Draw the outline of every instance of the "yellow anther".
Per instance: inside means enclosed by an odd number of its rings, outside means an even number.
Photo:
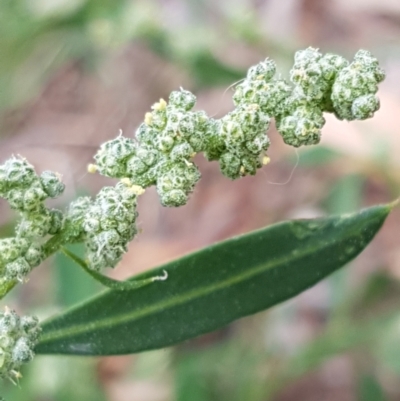
[[[19,371],[11,370],[11,372],[17,380],[22,378],[22,375]]]
[[[87,167],[87,171],[90,173],[95,173],[97,170],[97,166],[94,164],[89,164]]]
[[[185,159],[183,159],[183,160],[188,167],[194,166],[192,165],[194,164],[190,162]]]
[[[138,185],[132,184],[131,188],[130,186],[131,191],[135,193],[135,194],[139,196],[140,195],[142,195],[145,191],[146,190],[142,187]]]
[[[144,121],[146,125],[150,126],[152,122],[153,117],[151,112],[147,112],[145,115]]]
[[[230,132],[234,129],[235,126],[233,121],[229,121],[227,124],[227,131]]]
[[[152,107],[153,110],[165,110],[167,105],[167,102],[163,99],[161,98],[159,102],[155,103]]]
[[[244,166],[241,166],[240,169],[240,174],[243,175],[245,174],[245,170]]]
[[[248,110],[258,110],[260,106],[258,104],[252,103],[254,104],[250,104],[248,107]]]
[[[195,152],[193,152],[190,156],[191,158],[195,157],[197,153]]]
[[[132,185],[132,183],[130,179],[128,178],[122,178],[121,181],[123,184],[129,187],[133,186]]]
[[[265,165],[269,164],[271,160],[268,156],[264,156],[262,160],[262,164]]]
[[[256,78],[257,80],[261,80],[264,79],[264,75],[262,74],[258,75]]]

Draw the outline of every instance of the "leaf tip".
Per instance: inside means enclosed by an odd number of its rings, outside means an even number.
[[[168,272],[164,269],[163,271],[163,275],[161,276],[156,276],[152,278],[152,281],[163,281],[167,280],[168,276]]]

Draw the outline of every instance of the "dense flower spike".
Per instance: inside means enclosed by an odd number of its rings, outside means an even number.
[[[37,318],[30,316],[19,317],[15,312],[6,308],[4,312],[0,314],[0,378],[4,378],[9,379],[14,382],[18,380],[21,376],[19,370],[22,365],[30,361],[34,356],[33,349],[37,342],[40,331]]]
[[[22,157],[13,157],[0,166],[0,194],[19,215],[14,237],[0,240],[0,297],[4,296],[16,283],[26,281],[28,273],[46,258],[67,244],[83,242],[86,246],[88,267],[95,271],[117,265],[137,231],[137,198],[149,186],[155,185],[162,205],[174,207],[185,205],[200,178],[200,173],[193,161],[195,155],[202,152],[207,160],[219,162],[221,172],[230,179],[256,174],[257,170],[269,162],[268,151],[271,142],[266,134],[272,118],[285,143],[294,147],[317,144],[321,137],[321,130],[325,122],[323,113],[333,113],[340,119],[354,120],[370,118],[379,107],[379,100],[375,95],[385,75],[378,62],[368,51],[360,50],[350,63],[341,56],[321,53],[316,49],[310,47],[295,54],[289,82],[276,73],[276,63],[269,58],[250,68],[244,80],[236,86],[233,98],[235,109],[220,119],[209,118],[204,111],[193,111],[197,99],[191,92],[181,89],[170,94],[168,102],[162,99],[153,105],[136,132],[135,138],[127,138],[122,135],[101,145],[95,157],[95,164],[90,164],[87,170],[120,180],[114,187],[104,187],[93,200],[90,196],[79,197],[64,211],[46,208],[45,200],[57,197],[65,191],[60,175],[46,170],[39,176],[31,165]],[[19,318],[14,312],[7,310],[0,314],[0,378],[8,378],[14,381],[20,377],[19,367],[33,357],[33,349],[39,333],[37,319],[29,317]]]
[[[235,109],[220,119],[209,118],[204,111],[193,111],[197,99],[191,92],[181,89],[170,94],[168,102],[162,99],[153,105],[136,132],[136,138],[127,138],[122,135],[101,145],[89,170],[121,181],[116,186],[103,188],[94,200],[89,197],[82,197],[71,203],[65,213],[55,209],[48,209],[44,203],[46,199],[59,196],[65,188],[58,174],[45,170],[39,177],[32,166],[22,157],[13,157],[0,167],[0,194],[20,215],[15,237],[0,241],[0,247],[3,251],[0,257],[0,287],[11,281],[24,281],[29,271],[58,248],[54,244],[86,242],[89,264],[92,269],[98,270],[104,267],[115,267],[136,233],[136,199],[147,187],[155,185],[163,206],[180,206],[186,204],[201,175],[193,160],[195,154],[202,152],[208,160],[218,161],[223,174],[232,179],[255,174],[257,170],[269,162],[267,151],[271,142],[266,134],[272,117],[285,143],[296,147],[319,143],[325,121],[323,113],[330,112],[342,119],[364,119],[372,116],[379,107],[379,100],[375,95],[378,84],[385,76],[376,59],[367,51],[361,50],[356,54],[352,63],[337,55],[322,53],[310,47],[295,54],[289,82],[276,73],[276,63],[269,58],[250,68],[244,80],[236,86],[233,98]],[[49,247],[45,242],[50,236],[58,236]]]

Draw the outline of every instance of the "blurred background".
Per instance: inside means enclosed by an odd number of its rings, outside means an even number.
[[[328,116],[320,145],[297,152],[284,144],[274,129],[270,129],[272,162],[255,176],[231,182],[220,174],[217,163],[208,163],[199,155],[197,160],[203,176],[188,205],[177,210],[162,208],[153,188],[141,197],[139,206],[141,234],[132,244],[120,267],[109,274],[119,280],[220,240],[285,219],[348,212],[366,206],[395,199],[400,194],[400,1],[394,0],[179,0],[0,0],[0,155],[2,163],[12,154],[24,155],[40,171],[48,169],[62,173],[68,190],[54,205],[63,207],[79,194],[92,194],[113,181],[85,172],[99,144],[116,136],[119,129],[131,137],[153,103],[181,86],[197,93],[197,107],[218,118],[233,108],[230,85],[244,76],[248,68],[267,57],[275,58],[284,76],[289,72],[295,50],[311,46],[351,58],[360,47],[372,51],[388,74],[380,89],[381,109],[372,120],[347,123]],[[24,371],[20,387],[1,382],[1,394],[9,401],[292,401],[369,401],[400,400],[400,214],[398,210],[390,216],[380,234],[360,257],[346,268],[296,298],[263,313],[243,319],[219,331],[175,347],[131,356],[99,358],[39,356]],[[22,312],[35,313],[44,319],[100,290],[98,285],[60,255],[34,271],[29,282],[12,293],[4,303]],[[14,217],[2,201],[0,208],[1,235],[11,235]]]

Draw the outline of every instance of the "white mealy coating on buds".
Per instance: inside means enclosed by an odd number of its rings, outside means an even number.
[[[4,312],[0,314],[0,378],[9,379],[14,382],[22,376],[19,371],[22,365],[32,360],[34,356],[33,349],[37,342],[40,333],[40,329],[37,318],[32,316],[24,316],[20,317],[12,310],[6,308]]]
[[[21,213],[23,217],[35,216],[43,214],[45,209],[44,202],[47,198],[53,198],[61,195],[64,190],[64,186],[59,175],[46,170],[39,178],[32,166],[23,157],[13,157],[0,166],[0,196],[7,200],[11,208]]]
[[[64,186],[59,175],[49,171],[43,172],[41,176],[37,175],[33,167],[23,157],[13,157],[0,166],[0,196],[7,200],[11,207],[19,213],[20,217],[15,232],[15,238],[7,238],[0,241],[0,285],[3,286],[15,280],[23,282],[27,274],[42,261],[45,256],[41,244],[43,239],[49,235],[53,235],[60,231],[63,225],[63,215],[61,211],[54,209],[47,209],[43,202],[49,197],[53,198],[58,196],[64,191]]]
[[[114,267],[120,260],[127,249],[127,245],[133,238],[137,232],[136,224],[137,214],[136,208],[137,204],[137,197],[135,188],[125,182],[120,182],[114,187],[104,187],[99,193],[86,211],[82,224],[87,252],[87,258],[91,269],[98,270],[107,267]]]
[[[353,120],[358,119],[362,120],[373,116],[374,112],[379,109],[379,100],[375,95],[378,89],[378,84],[383,81],[385,77],[385,73],[379,66],[378,60],[365,50],[359,50],[356,54],[352,63],[347,67],[341,70],[334,83],[332,89],[332,99],[336,116],[341,119]]]
[[[196,100],[192,93],[183,89],[171,93],[168,103],[162,99],[152,106],[152,112],[146,113],[144,122],[136,131],[136,141],[121,136],[102,145],[95,157],[97,165],[91,165],[90,171],[98,170],[103,175],[116,178],[128,178],[135,184],[144,188],[155,184],[163,206],[179,206],[185,204],[201,175],[191,160],[194,154],[202,151],[208,160],[218,160],[223,174],[232,179],[256,172],[268,158],[266,154],[270,142],[266,134],[271,117],[275,117],[277,128],[285,143],[296,147],[316,144],[320,141],[322,128],[325,123],[323,112],[335,113],[339,118],[354,119],[364,119],[370,117],[379,107],[379,102],[375,95],[377,84],[384,79],[384,72],[379,68],[377,60],[364,50],[359,51],[351,64],[341,56],[321,53],[316,49],[310,48],[296,52],[290,75],[291,85],[276,74],[276,63],[268,59],[250,68],[245,79],[236,86],[233,100],[236,108],[218,121],[209,117],[202,111],[192,111]]]
[[[129,178],[133,184],[145,188],[151,185],[156,185],[162,204],[166,206],[179,206],[185,204],[196,183],[201,178],[197,168],[191,161],[192,157],[204,148],[205,134],[209,120],[204,112],[196,112],[190,111],[195,103],[195,96],[188,91],[182,90],[171,93],[169,105],[162,99],[152,107],[152,112],[146,114],[144,123],[138,128],[136,136],[137,143],[121,136],[103,145],[95,157],[97,170],[104,175],[116,178]]]
[[[254,104],[250,105],[241,105],[222,119],[219,124],[218,135],[223,141],[225,148],[219,159],[222,173],[231,179],[235,179],[248,174],[254,175],[258,169],[263,165],[262,161],[269,146],[269,139],[265,134],[269,126],[270,119],[268,115],[260,110],[259,105]]]
[[[44,254],[42,246],[38,243],[34,242],[22,237],[4,238],[0,240],[0,285],[3,285],[14,280],[18,280],[19,282],[23,282],[30,271],[35,267],[39,265],[44,258]]]

